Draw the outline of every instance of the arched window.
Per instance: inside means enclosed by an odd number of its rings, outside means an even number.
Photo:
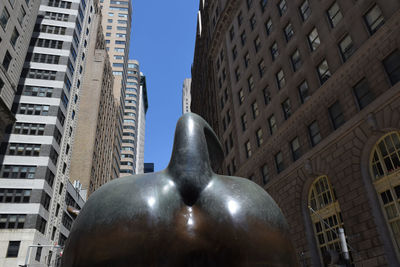
[[[339,232],[337,228],[343,228],[343,222],[339,205],[332,187],[327,176],[319,176],[314,182],[311,187],[309,194],[309,200],[310,214],[313,225],[315,237],[320,251],[321,261],[323,256],[327,250],[333,250],[339,253],[341,252],[341,247],[339,238],[337,234]]]
[[[398,252],[400,249],[400,132],[391,132],[382,137],[376,144],[371,154],[370,165],[370,170],[374,186],[377,192],[378,196],[385,218],[390,230],[392,239]]]

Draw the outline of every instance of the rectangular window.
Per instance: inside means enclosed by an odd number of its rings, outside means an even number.
[[[266,87],[263,89],[263,93],[264,101],[265,105],[267,105],[271,102],[271,98],[270,94],[269,89],[270,88]]]
[[[299,95],[301,102],[301,103],[305,103],[310,97],[310,94],[308,84],[306,80],[305,80],[299,85],[298,89]]]
[[[18,256],[20,245],[21,241],[9,241],[6,257],[9,258],[17,258]]]
[[[336,1],[327,11],[327,13],[328,19],[332,28],[333,28],[340,22],[343,17],[342,13],[341,13],[339,5],[338,5]]]
[[[355,51],[352,40],[350,36],[351,35],[347,35],[340,41],[339,46],[340,52],[343,60],[344,62],[348,60],[346,59],[349,59]]]
[[[265,23],[265,28],[267,35],[271,35],[270,34],[273,28],[271,27],[273,26],[271,18],[269,18]]]
[[[305,0],[301,5],[299,9],[300,11],[301,16],[303,21],[305,21],[309,18],[311,14],[311,10],[308,0]]]
[[[4,31],[6,30],[6,27],[8,23],[10,16],[10,15],[7,9],[6,8],[5,6],[0,17],[0,24]]]
[[[1,188],[0,191],[0,203],[29,203],[30,198],[32,189],[5,189]]]
[[[243,89],[240,89],[238,93],[239,104],[241,105],[243,103],[245,96],[244,98],[244,94]]]
[[[275,42],[271,45],[270,50],[270,52],[272,57],[272,61],[273,61],[279,56],[279,52],[277,43]]]
[[[288,23],[284,30],[285,37],[287,42],[289,42],[293,36],[294,34],[294,32],[293,27],[291,23]]]
[[[291,106],[290,99],[288,98],[281,104],[284,116],[284,117],[286,120],[290,117],[292,112],[291,110]]]
[[[383,65],[391,83],[391,85],[395,85],[396,83],[400,81],[400,50],[396,50],[383,60]]]
[[[3,178],[22,179],[32,179],[35,177],[36,167],[37,166],[29,166],[9,165],[3,165],[1,176]]]
[[[254,45],[256,53],[260,50],[261,46],[261,41],[259,36],[257,36],[254,40]]]
[[[285,167],[284,168],[283,156],[282,152],[277,152],[279,153],[275,154],[275,161],[277,172],[278,174],[283,171]]]
[[[263,143],[263,133],[261,128],[259,128],[256,132],[256,134],[257,146],[260,147]]]
[[[258,63],[258,67],[260,78],[262,78],[265,73],[266,69],[265,63],[263,59]]]
[[[26,215],[10,214],[4,214],[0,215],[0,229],[22,229],[25,227],[24,226]]]
[[[261,172],[263,183],[264,185],[268,183],[269,179],[269,173],[267,164],[266,164],[261,168]]]
[[[253,102],[251,106],[252,108],[253,119],[257,118],[259,114],[259,111],[258,106],[256,101],[254,102]]]
[[[319,46],[320,45],[320,41],[318,33],[316,28],[312,28],[314,29],[308,34],[308,40],[311,51],[312,51],[316,50]]]
[[[298,137],[295,137],[290,143],[291,150],[292,154],[293,161],[295,161],[301,157],[301,152],[300,145]]]
[[[242,130],[242,131],[246,131],[247,127],[247,118],[246,114],[244,114],[241,116]]]
[[[6,71],[8,71],[8,69],[12,60],[11,54],[7,51],[6,51],[3,61],[3,63],[2,64]]]
[[[20,8],[20,11],[19,11],[17,19],[22,26],[22,24],[24,19],[26,15],[26,12],[24,8],[23,7],[22,5]]]
[[[254,79],[252,75],[251,74],[247,80],[249,92],[251,92],[254,88],[255,84],[254,83]]]
[[[328,64],[326,60],[324,60],[318,65],[317,70],[321,85],[325,83],[331,76],[331,72],[330,72]]]
[[[300,68],[302,64],[302,63],[299,50],[297,48],[296,50],[291,56],[291,62],[294,73],[295,72],[300,69]]]
[[[331,121],[334,128],[334,129],[338,129],[341,125],[343,125],[345,121],[341,106],[340,105],[340,104],[337,100],[335,103],[328,108]]]
[[[385,22],[381,10],[378,5],[374,5],[364,16],[364,19],[366,24],[368,28],[368,30],[371,35],[375,33],[384,23]]]
[[[245,144],[246,158],[250,158],[252,155],[251,145],[250,141],[247,141]]]
[[[353,91],[355,95],[357,102],[358,105],[360,110],[364,108],[370,103],[374,100],[374,96],[372,92],[370,91],[367,80],[364,78],[353,87]]]
[[[282,16],[287,10],[287,5],[286,0],[281,0],[278,4],[278,8],[280,16]]]
[[[36,261],[40,262],[41,258],[42,250],[43,247],[37,247],[36,250],[35,261]]]
[[[270,130],[270,134],[272,135],[277,131],[277,127],[276,120],[274,115],[272,115],[268,118],[268,122]]]
[[[282,69],[280,71],[275,74],[276,78],[278,89],[280,89],[284,87],[286,83],[284,73]]]
[[[314,146],[318,144],[322,139],[317,121],[315,121],[309,125],[308,128],[310,138],[311,142],[311,145]]]

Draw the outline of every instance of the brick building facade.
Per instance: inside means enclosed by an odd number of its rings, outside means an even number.
[[[301,263],[305,266],[323,266],[322,257],[326,250],[341,250],[336,234],[326,224],[333,228],[344,227],[351,248],[352,260],[356,266],[398,266],[400,257],[400,170],[400,102],[400,3],[396,1],[340,1],[325,0],[277,1],[200,1],[195,53],[192,71],[192,111],[204,117],[218,134],[224,147],[225,157],[222,173],[249,178],[267,190],[282,209],[289,223],[293,240]]]

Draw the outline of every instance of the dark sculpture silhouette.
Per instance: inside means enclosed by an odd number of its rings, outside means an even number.
[[[190,113],[182,116],[177,125],[171,160],[167,168],[161,172],[131,176],[113,180],[94,192],[83,208],[74,224],[64,250],[62,261],[62,267],[76,267],[169,266],[173,267],[188,266],[297,266],[296,256],[290,240],[285,219],[275,202],[262,188],[247,179],[218,175],[212,171],[212,165],[219,165],[223,158],[222,148],[215,134],[207,123],[197,115]]]

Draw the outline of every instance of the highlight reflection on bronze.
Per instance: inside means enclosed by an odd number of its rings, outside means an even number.
[[[220,144],[216,136],[207,123],[200,117],[194,114],[185,114],[178,122],[175,136],[173,152],[169,166],[163,171],[157,173],[138,175],[117,179],[105,185],[93,194],[85,205],[74,224],[64,251],[62,262],[63,267],[81,267],[85,266],[100,267],[111,266],[115,267],[130,266],[259,266],[297,266],[294,250],[290,241],[286,222],[279,208],[268,194],[256,184],[244,178],[223,176],[213,173],[211,164],[220,164],[223,156]]]

